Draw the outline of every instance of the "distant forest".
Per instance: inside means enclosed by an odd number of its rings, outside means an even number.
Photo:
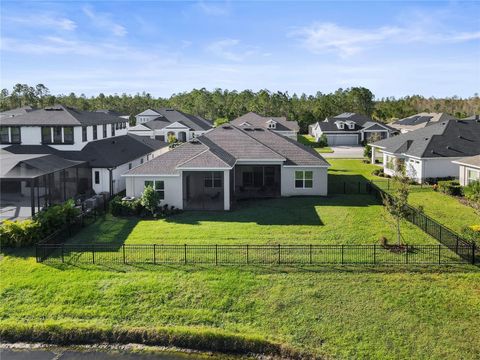
[[[422,112],[445,112],[460,118],[480,113],[480,99],[477,93],[469,98],[460,98],[456,96],[445,98],[428,98],[418,95],[396,98],[392,97],[377,99],[369,89],[361,87],[342,89],[326,94],[318,92],[314,95],[298,94],[291,95],[286,92],[271,92],[267,90],[254,91],[246,90],[240,92],[221,89],[210,91],[203,88],[176,94],[168,98],[156,98],[147,93],[131,95],[124,94],[106,95],[102,93],[93,97],[87,97],[83,94],[78,95],[72,92],[68,95],[52,95],[47,87],[42,84],[32,86],[17,83],[11,91],[3,89],[0,95],[0,107],[2,111],[24,106],[43,107],[59,104],[85,110],[110,109],[132,117],[148,108],[169,107],[219,122],[231,120],[251,110],[264,116],[284,116],[298,121],[302,132],[306,131],[309,125],[326,117],[345,112],[355,112],[365,114],[379,121],[387,122]]]

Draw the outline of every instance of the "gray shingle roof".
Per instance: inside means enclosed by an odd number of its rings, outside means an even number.
[[[432,158],[430,157],[460,157],[480,154],[480,121],[449,120],[449,121],[440,122],[420,129],[379,141],[372,144],[383,149],[388,152],[397,153],[403,153],[411,156]]]
[[[223,125],[189,142],[183,144],[133,169],[126,174],[131,175],[169,175],[176,174],[183,168],[203,168],[207,169],[220,168],[232,168],[237,161],[244,160],[270,161],[274,160],[282,162],[286,165],[309,166],[329,166],[322,156],[314,150],[295,141],[265,129],[241,129],[231,125]]]
[[[454,162],[456,163],[469,166],[470,167],[480,168],[480,155],[475,155],[477,156],[474,156],[462,158]]]
[[[267,123],[269,120],[273,120],[277,122],[275,130],[280,131],[299,131],[299,124],[295,121],[289,121],[284,117],[271,117],[267,116],[263,117],[253,112],[249,112],[231,121],[230,123],[238,127],[247,121],[252,127],[261,128],[267,128]]]
[[[189,128],[195,130],[199,131],[204,130],[208,130],[212,128],[212,124],[208,121],[199,116],[196,116],[184,113],[178,110],[167,108],[162,108],[158,109],[152,109],[156,112],[163,117],[166,118],[169,123],[180,122]],[[151,121],[157,121],[158,118]]]
[[[126,122],[126,120],[117,116],[102,112],[96,112],[84,111],[60,105],[55,105],[57,106],[29,111],[23,114],[12,117],[4,117],[0,118],[0,125],[27,126],[87,126],[113,123]]]
[[[25,106],[23,107],[17,108],[1,112],[0,113],[0,118],[3,118],[16,116],[25,114],[32,111],[36,110],[37,109],[30,106]]]
[[[91,167],[106,168],[112,168],[126,163],[141,157],[163,147],[168,146],[166,143],[146,137],[129,134],[127,135],[114,137],[90,142],[80,151],[61,151],[46,145],[11,145],[4,150],[17,154],[53,154],[65,159],[80,161],[87,161]]]
[[[391,132],[397,131],[389,126],[385,124],[377,122],[371,119],[367,116],[362,114],[352,113],[342,113],[342,114],[331,117],[326,118],[325,121],[317,122],[322,132],[357,132],[367,128],[370,130],[385,130],[385,128]],[[343,129],[339,129],[335,122],[339,121],[344,122],[351,121],[355,124],[354,128],[350,129],[346,124]]]

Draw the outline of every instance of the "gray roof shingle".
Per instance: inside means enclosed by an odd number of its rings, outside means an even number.
[[[269,120],[273,120],[277,122],[275,131],[299,131],[299,124],[295,121],[290,121],[285,117],[277,117],[261,116],[253,112],[249,112],[231,121],[230,123],[238,127],[242,126],[243,123],[250,123],[251,127],[258,128],[267,128],[267,123]]]
[[[376,142],[372,144],[383,149],[388,152],[397,153],[401,153],[412,156],[429,158],[434,157],[462,157],[480,154],[480,121],[449,120],[441,122],[413,131]]]
[[[55,105],[57,106],[34,110],[12,117],[0,117],[0,125],[25,126],[86,126],[126,122],[125,119],[103,112],[96,112],[84,111],[60,105]]]

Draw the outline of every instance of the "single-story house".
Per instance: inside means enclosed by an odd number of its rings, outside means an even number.
[[[366,141],[368,142],[373,137],[380,139],[390,138],[397,131],[385,124],[374,121],[365,115],[354,113],[343,113],[333,117],[327,117],[324,121],[316,123],[309,127],[309,134],[314,137],[317,142],[323,134],[327,137],[328,146],[346,146],[359,145]]]
[[[169,135],[175,136],[178,141],[184,142],[201,135],[214,128],[211,122],[198,116],[187,114],[177,110],[168,108],[161,108],[159,109],[148,109],[137,115],[136,116],[137,126],[130,127],[128,131],[129,133],[141,136],[145,136],[165,142],[168,142]]]
[[[245,128],[249,127],[252,128],[258,128],[267,129],[278,134],[288,137],[294,140],[297,140],[297,135],[299,131],[299,126],[297,121],[287,120],[287,117],[277,117],[261,116],[253,112],[249,112],[231,121],[230,123],[235,126]]]
[[[247,127],[243,128],[228,124],[224,124],[201,136],[183,144],[125,173],[127,196],[140,197],[147,185],[153,186],[161,195],[161,203],[187,210],[229,210],[233,201],[245,198],[272,197],[302,195],[327,195],[327,172],[329,165],[316,151],[293,140],[267,129]]]
[[[432,113],[422,112],[393,122],[389,124],[392,128],[396,129],[402,133],[406,133],[412,131],[440,122],[455,119],[455,117],[445,113]]]
[[[462,186],[466,186],[475,181],[480,182],[480,155],[463,158],[453,162],[459,165],[459,181]]]
[[[476,155],[480,154],[480,121],[448,120],[413,131],[369,144],[372,148],[372,164],[375,157],[376,150],[381,150],[383,154],[383,164],[384,172],[389,175],[395,175],[399,169],[404,168],[407,176],[420,183],[428,179],[451,177],[457,177],[459,173],[459,165],[455,162],[465,157]]]

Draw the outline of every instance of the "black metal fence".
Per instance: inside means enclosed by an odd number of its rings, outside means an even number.
[[[353,264],[387,265],[400,264],[425,264],[436,265],[465,263],[465,258],[469,258],[473,262],[473,247],[460,245],[457,251],[465,256],[459,256],[442,245],[407,245],[400,247],[384,247],[380,245],[236,245],[165,245],[161,244],[141,245],[129,244],[119,245],[110,245],[94,244],[90,245],[50,244],[38,244],[36,250],[37,262],[57,262],[71,264],[207,264],[217,265],[236,264],[302,265]]]

